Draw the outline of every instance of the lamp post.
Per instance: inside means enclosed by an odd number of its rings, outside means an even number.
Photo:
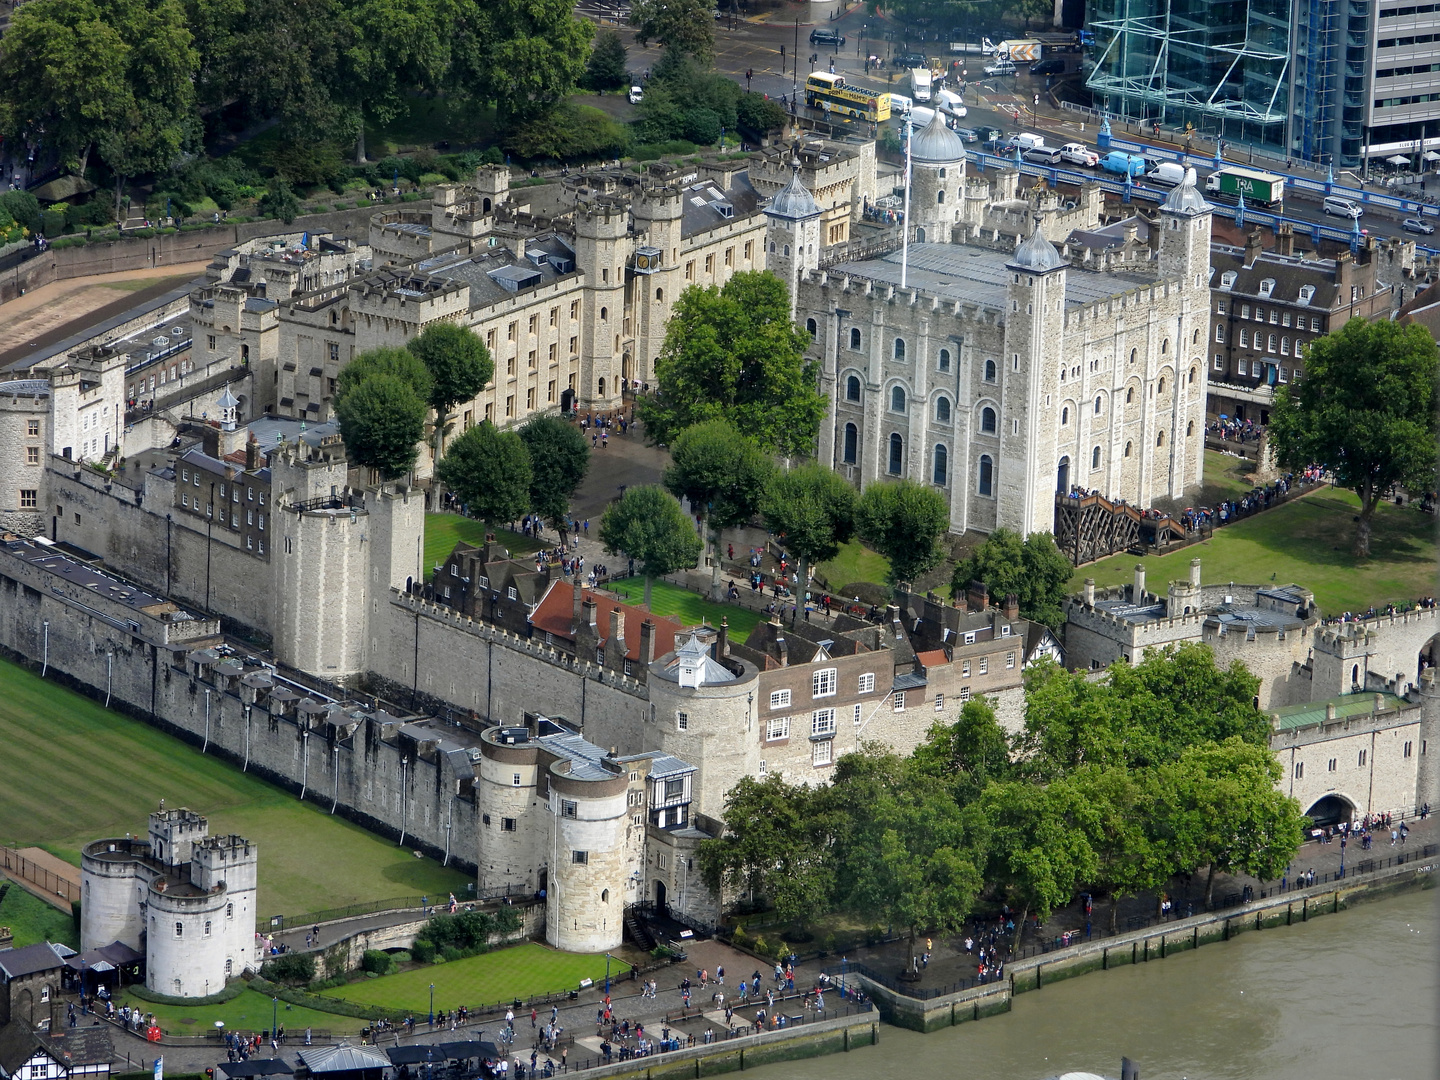
[[[607,997],[610,993],[610,970],[611,954],[605,953],[606,965],[605,990]],[[1342,855],[1343,858],[1343,850]]]
[[[841,995],[842,999],[847,996],[846,987],[847,965],[848,959],[842,955],[841,962],[842,966],[841,985]]]
[[[274,1040],[278,1027],[278,996],[272,995],[272,1021],[271,1036]]]
[[[430,1004],[429,1009],[428,1022],[433,1027],[435,1018],[434,1005],[434,993],[435,987],[432,981],[429,985]]]

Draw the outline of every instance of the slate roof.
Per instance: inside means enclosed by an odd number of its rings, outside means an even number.
[[[470,285],[470,311],[512,299],[517,293],[507,289],[496,280],[495,274],[514,276],[518,274],[528,280],[519,287],[520,293],[574,276],[574,252],[562,239],[553,235],[527,239],[525,246],[527,251],[542,252],[547,258],[540,265],[528,258],[518,256],[505,246],[484,249],[473,255],[451,253],[434,256],[416,264],[414,272],[452,281],[462,281]],[[548,258],[552,257],[563,265],[567,262],[573,268],[563,274]]]
[[[58,969],[64,965],[64,958],[51,943],[39,943],[30,946],[0,951],[0,975],[4,981],[40,972]]]
[[[62,1060],[56,1051],[52,1051],[38,1035],[24,1022],[17,1017],[0,1029],[0,1075],[13,1077],[39,1051],[44,1051],[58,1062]]]
[[[1251,267],[1246,268],[1244,248],[1212,245],[1210,287],[1220,288],[1225,272],[1234,272],[1236,276],[1232,285],[1223,291],[1249,298],[1301,307],[1319,312],[1327,311],[1340,300],[1336,279],[1336,261],[1331,259],[1306,259],[1299,256],[1284,256],[1269,252],[1262,252]],[[1314,293],[1306,304],[1301,305],[1299,300],[1300,288],[1305,285],[1314,286]],[[1260,282],[1271,278],[1276,282],[1268,297],[1261,297]],[[1357,266],[1356,270],[1362,273],[1368,272]]]
[[[109,1027],[97,1026],[68,1028],[46,1037],[49,1044],[63,1055],[70,1067],[111,1063],[115,1055]]]
[[[636,660],[640,658],[641,625],[648,618],[655,624],[654,656],[660,656],[675,648],[675,639],[684,630],[679,622],[670,618],[652,614],[637,606],[625,603],[612,596],[584,588],[583,599],[596,604],[596,628],[601,646],[608,640],[611,611],[618,607],[622,614],[627,659]],[[546,594],[530,618],[533,627],[573,643],[576,637],[572,628],[574,603],[573,589],[558,581]]]
[[[748,171],[734,174],[730,188],[722,190],[716,182],[706,180],[691,185],[682,192],[683,210],[681,224],[682,239],[713,229],[754,213],[759,209],[762,198],[749,182]],[[726,217],[715,206],[727,202],[733,209],[733,217]]]

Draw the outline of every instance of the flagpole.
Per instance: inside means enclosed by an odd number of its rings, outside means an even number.
[[[904,199],[902,227],[902,241],[901,288],[907,287],[908,269],[908,245],[910,232],[908,219],[910,204],[912,171],[911,158],[911,144],[913,128],[912,112],[906,111],[903,122],[905,139],[905,166]]]

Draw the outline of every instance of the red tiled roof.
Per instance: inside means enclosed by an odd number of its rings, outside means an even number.
[[[927,669],[943,666],[949,662],[944,649],[919,652],[915,655],[921,666]]]
[[[655,624],[654,656],[658,658],[676,647],[676,639],[682,632],[683,626],[674,619],[651,614],[641,607],[624,603],[614,598],[587,588],[583,590],[584,599],[596,604],[596,627],[602,642],[608,638],[611,612],[618,607],[623,613],[626,654],[629,659],[638,660],[640,656],[641,625],[648,618]],[[560,581],[550,588],[531,617],[531,623],[536,629],[573,643],[574,591],[570,584]]]

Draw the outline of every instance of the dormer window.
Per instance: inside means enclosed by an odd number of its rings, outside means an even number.
[[[1262,280],[1259,284],[1259,295],[1263,298],[1270,298],[1273,292],[1276,283],[1274,279],[1266,279]]]
[[[1314,296],[1315,290],[1315,285],[1304,285],[1299,289],[1298,302],[1301,304],[1308,304]]]
[[[1222,274],[1221,285],[1221,289],[1232,289],[1238,276],[1238,271],[1227,271]]]

